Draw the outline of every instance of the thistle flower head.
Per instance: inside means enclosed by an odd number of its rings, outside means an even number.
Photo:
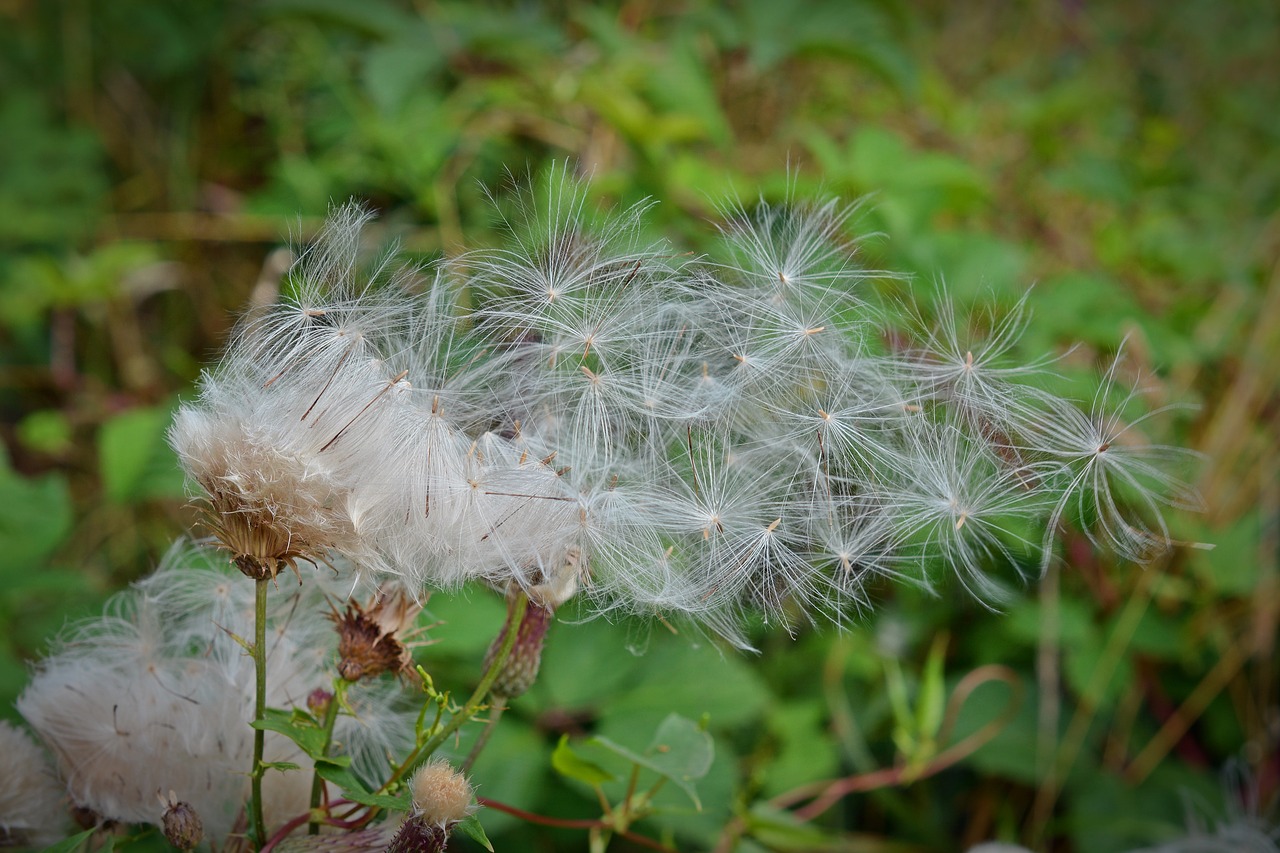
[[[467,778],[442,759],[427,762],[415,772],[410,783],[413,811],[414,815],[430,825],[443,827],[462,820],[475,810],[474,791]]]

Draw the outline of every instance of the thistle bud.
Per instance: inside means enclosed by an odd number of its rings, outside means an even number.
[[[323,718],[328,711],[329,705],[333,698],[333,694],[323,688],[315,688],[308,696],[306,702],[308,709],[314,715],[318,718]]]
[[[493,694],[507,698],[514,698],[525,693],[537,678],[545,636],[553,615],[553,610],[540,606],[531,600],[517,629],[516,640],[491,689]],[[506,639],[510,626],[516,599],[508,595],[508,618],[502,630],[487,651],[484,664],[486,670],[492,665]]]
[[[170,791],[167,801],[162,795],[160,798],[165,810],[162,820],[162,826],[165,837],[172,845],[180,850],[193,850],[203,838],[203,824],[198,814],[189,803],[178,801],[175,791]]]

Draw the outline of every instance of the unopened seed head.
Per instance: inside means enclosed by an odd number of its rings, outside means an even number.
[[[190,803],[178,800],[175,792],[170,791],[167,800],[162,797],[161,801],[165,808],[162,820],[162,827],[166,839],[180,850],[193,850],[203,838],[203,824],[198,814]]]

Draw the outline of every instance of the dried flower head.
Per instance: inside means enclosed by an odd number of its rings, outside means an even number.
[[[365,678],[374,678],[387,671],[400,675],[412,673],[412,659],[407,642],[406,633],[421,610],[421,603],[413,600],[400,588],[386,592],[380,592],[367,609],[356,602],[349,602],[344,611],[330,613],[339,633],[338,650],[338,673],[345,679],[353,682]]]
[[[297,262],[293,275],[297,291],[292,297],[245,317],[217,367],[203,375],[200,399],[180,408],[169,436],[189,477],[199,486],[208,529],[245,575],[274,578],[285,566],[297,572],[299,562],[326,563],[334,551],[371,568],[385,568],[362,531],[353,507],[353,493],[362,483],[362,476],[387,445],[402,397],[404,373],[386,364],[386,339],[399,328],[404,302],[395,298],[395,283],[383,290],[369,286],[378,270],[361,279],[356,250],[367,214],[353,205],[336,211],[316,245]]]

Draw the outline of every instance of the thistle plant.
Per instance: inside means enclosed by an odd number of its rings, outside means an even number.
[[[394,849],[443,849],[454,828],[476,833],[469,785],[434,753],[484,709],[495,725],[504,705],[536,679],[547,624],[571,596],[586,613],[664,618],[750,648],[744,617],[755,612],[788,630],[808,622],[844,622],[871,606],[869,587],[885,578],[935,584],[941,566],[984,601],[999,601],[1012,577],[1048,565],[1059,528],[1070,521],[1126,559],[1144,560],[1171,542],[1162,509],[1195,501],[1175,477],[1181,451],[1144,444],[1142,422],[1108,399],[1122,369],[1117,359],[1088,410],[1036,384],[1053,360],[1019,362],[1015,346],[1028,318],[1026,301],[985,322],[967,323],[946,307],[934,322],[878,298],[847,234],[856,209],[833,202],[725,210],[717,251],[703,258],[639,239],[643,205],[609,216],[589,211],[583,187],[558,175],[506,220],[509,242],[413,270],[363,254],[361,229],[370,216],[357,205],[340,206],[289,275],[284,298],[248,314],[169,432],[210,534],[198,558],[183,550],[99,619],[70,632],[41,667],[18,708],[56,754],[72,802],[110,820],[160,823],[156,793],[187,805],[216,844],[288,849],[301,827],[385,845],[396,821],[379,824],[387,811],[409,814]],[[414,618],[430,592],[484,582],[505,594],[509,605],[474,694],[459,705],[411,657]],[[694,745],[705,733],[679,719],[668,727]],[[210,548],[254,584],[207,565]],[[416,697],[416,714],[397,716],[395,694]],[[442,790],[452,795],[448,809],[418,801]],[[123,783],[107,767],[137,766]]]

